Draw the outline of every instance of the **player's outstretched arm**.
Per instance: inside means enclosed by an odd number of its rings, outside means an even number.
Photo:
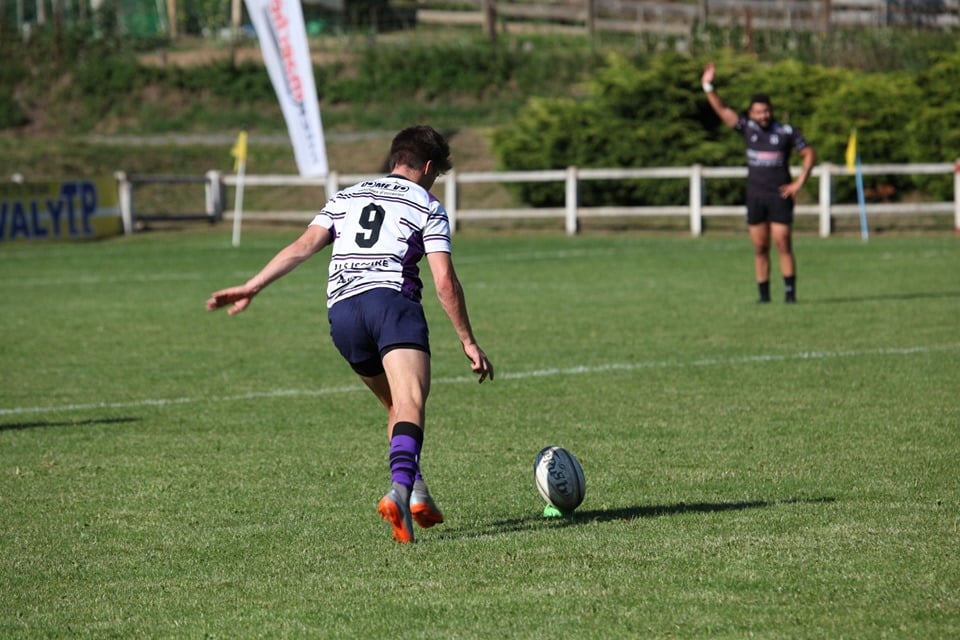
[[[212,311],[229,305],[228,314],[232,315],[244,311],[251,303],[253,298],[269,284],[290,272],[300,264],[325,247],[332,239],[330,231],[320,226],[314,225],[309,227],[299,238],[277,253],[259,272],[245,284],[220,290],[213,293],[206,303],[207,310]]]
[[[713,62],[709,62],[705,68],[701,78],[702,86],[708,101],[711,107],[724,124],[730,127],[735,127],[739,119],[735,111],[727,106],[717,92],[713,84],[715,77],[715,66]]]
[[[450,254],[443,252],[435,252],[427,255],[439,299],[461,342],[464,353],[470,361],[472,371],[479,375],[480,384],[487,379],[494,380],[494,367],[475,339],[469,318],[462,286],[455,272]]]

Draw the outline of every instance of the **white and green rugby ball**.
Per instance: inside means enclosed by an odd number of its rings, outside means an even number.
[[[536,486],[540,494],[546,502],[563,512],[571,512],[581,504],[585,496],[586,484],[583,470],[577,458],[567,449],[557,446],[546,446],[538,453],[534,462],[534,477]]]

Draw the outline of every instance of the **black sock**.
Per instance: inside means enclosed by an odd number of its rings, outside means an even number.
[[[788,276],[784,277],[785,295],[785,301],[795,301],[796,297],[796,275],[792,276]]]
[[[757,284],[759,292],[759,302],[770,302],[770,284],[768,280],[763,282],[758,282]]]

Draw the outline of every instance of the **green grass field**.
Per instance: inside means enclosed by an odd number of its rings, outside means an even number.
[[[246,314],[231,318],[202,309],[209,292],[244,280],[299,230],[246,230],[242,247],[233,249],[226,226],[193,232],[153,233],[93,243],[1,245],[0,364],[0,638],[307,638],[955,638],[960,636],[960,248],[954,235],[797,238],[799,304],[785,306],[775,269],[773,305],[756,306],[749,242],[744,235],[713,237],[465,233],[455,238],[455,256],[478,337],[498,368],[496,381],[477,386],[429,285],[424,299],[433,330],[434,376],[422,465],[447,521],[404,547],[393,543],[374,506],[389,485],[384,415],[330,345],[324,307],[325,259],[319,257],[264,292]],[[587,498],[572,519],[546,521],[531,473],[535,453],[546,444],[561,444],[577,454],[587,474]]]

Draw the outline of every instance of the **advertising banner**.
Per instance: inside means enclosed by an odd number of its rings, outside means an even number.
[[[111,177],[85,180],[46,182],[18,182],[0,183],[0,242],[92,239],[121,234],[123,230],[116,180]]]
[[[306,177],[325,176],[328,172],[325,143],[302,9],[299,0],[245,0],[247,10],[260,43],[263,59],[279,101],[287,125],[300,175]]]

